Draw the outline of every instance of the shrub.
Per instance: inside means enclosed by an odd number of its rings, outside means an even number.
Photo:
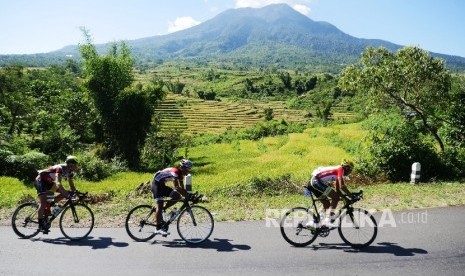
[[[7,158],[12,155],[13,155],[13,152],[4,149],[0,149],[0,175],[7,175],[8,168],[9,162],[8,164]]]
[[[358,161],[359,165],[359,172],[364,175],[377,179],[385,177],[392,181],[407,181],[410,179],[411,167],[414,162],[420,162],[422,167],[421,172],[421,179],[427,179],[439,177],[444,177],[444,167],[439,156],[436,152],[433,143],[423,136],[420,131],[416,128],[414,123],[394,114],[386,114],[382,117],[379,117],[369,122],[370,131],[369,142],[369,146],[366,151],[361,153]]]
[[[8,176],[15,177],[23,181],[29,182],[34,180],[37,175],[37,171],[46,167],[50,164],[50,158],[48,155],[38,152],[33,151],[22,155],[9,155],[4,158],[7,152],[3,151],[1,156],[4,167],[2,174]]]
[[[179,159],[177,152],[179,147],[183,144],[185,137],[181,137],[175,130],[167,130],[169,131],[157,132],[155,135],[147,137],[144,147],[142,151],[142,161],[144,169],[150,171],[155,171],[172,164]]]
[[[110,176],[118,172],[126,171],[127,167],[126,163],[117,158],[112,159],[110,162],[102,160],[95,156],[90,154],[78,156],[79,164],[79,168],[78,177],[91,181],[98,181]]]

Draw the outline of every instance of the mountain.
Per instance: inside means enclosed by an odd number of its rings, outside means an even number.
[[[362,39],[351,36],[341,31],[330,23],[313,21],[285,4],[275,4],[258,9],[250,8],[230,9],[205,22],[194,27],[166,35],[143,38],[126,42],[131,49],[138,64],[149,64],[167,60],[189,60],[199,62],[226,62],[244,66],[266,66],[271,65],[286,68],[296,68],[304,67],[323,70],[337,71],[349,64],[358,61],[362,52],[369,46],[377,47],[382,46],[392,51],[396,51],[403,46],[377,39]],[[69,46],[60,50],[40,55],[33,55],[37,61],[49,57],[55,59],[63,59],[67,55],[79,56],[76,46]],[[432,56],[443,58],[449,68],[465,71],[465,58],[435,53],[431,53]],[[98,49],[104,53],[107,45],[97,45]],[[6,56],[0,56],[0,66],[2,61],[12,57]]]

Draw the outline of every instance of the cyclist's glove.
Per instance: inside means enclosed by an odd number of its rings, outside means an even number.
[[[355,202],[360,200],[360,195],[353,195],[352,197],[352,201],[354,201]]]
[[[71,199],[74,195],[76,192],[74,191],[68,191],[68,194],[67,199]]]

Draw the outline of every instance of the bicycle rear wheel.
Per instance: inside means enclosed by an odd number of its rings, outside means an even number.
[[[94,216],[92,210],[86,205],[82,203],[76,203],[66,207],[62,212],[59,223],[60,229],[64,236],[69,239],[74,241],[83,239],[89,235],[93,228],[94,224]]]
[[[372,215],[366,210],[359,208],[354,208],[346,210],[341,216],[340,219],[340,223],[338,229],[339,234],[343,241],[354,248],[362,248],[367,246],[371,244],[375,239],[377,235],[377,225],[376,221]]]
[[[141,242],[149,240],[153,238],[156,234],[156,227],[154,223],[149,223],[150,219],[154,213],[152,206],[148,205],[140,205],[133,208],[128,214],[126,218],[125,225],[126,231],[130,237],[136,241]],[[154,221],[155,217],[151,220]]]
[[[213,217],[209,211],[205,208],[200,206],[190,206],[192,207],[183,210],[179,216],[177,222],[177,230],[179,235],[182,239],[188,243],[197,244],[202,242],[208,239],[212,233],[214,228],[214,222]]]
[[[19,237],[27,239],[36,236],[40,231],[39,227],[38,216],[38,204],[34,202],[30,202],[19,205],[14,212],[12,218],[12,227],[14,231]]]
[[[297,247],[302,247],[306,246],[310,244],[317,238],[318,234],[317,230],[305,227],[305,226],[309,221],[313,220],[313,212],[303,207],[296,207],[286,212],[280,223],[280,227],[281,233],[284,239],[290,244]]]

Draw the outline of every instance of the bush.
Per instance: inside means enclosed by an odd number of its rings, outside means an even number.
[[[420,131],[416,128],[414,123],[396,115],[392,114],[388,114],[381,117],[377,118],[368,123],[372,134],[369,138],[370,145],[366,151],[362,153],[357,162],[361,174],[377,179],[385,177],[392,181],[407,181],[410,179],[411,167],[414,162],[420,162],[422,167],[421,170],[421,179],[428,180],[431,178],[445,178],[445,174],[444,165],[435,150],[434,146],[429,140],[422,136]]]
[[[127,166],[124,162],[117,158],[112,159],[110,162],[102,160],[97,157],[93,155],[88,154],[78,156],[79,164],[79,171],[77,176],[90,181],[99,181],[114,174],[118,172],[127,171]]]
[[[445,152],[440,155],[442,166],[438,168],[440,175],[442,175],[444,179],[454,179],[461,178],[465,177],[465,172],[463,169],[465,166],[465,149],[459,148],[447,148]]]
[[[33,151],[22,155],[6,155],[9,153],[6,151],[2,151],[0,154],[1,162],[3,166],[2,175],[8,176],[15,177],[23,181],[30,182],[34,180],[37,175],[37,171],[41,169],[45,168],[49,165],[50,161],[50,157],[48,155],[38,152]]]
[[[7,173],[9,164],[7,160],[8,157],[14,154],[13,153],[13,152],[4,149],[0,149],[0,175],[8,175]]]
[[[181,136],[174,130],[163,131],[158,132],[154,135],[147,137],[144,147],[142,151],[142,157],[143,169],[147,171],[156,171],[174,163],[179,157],[177,153],[179,147],[181,147],[186,138]]]

